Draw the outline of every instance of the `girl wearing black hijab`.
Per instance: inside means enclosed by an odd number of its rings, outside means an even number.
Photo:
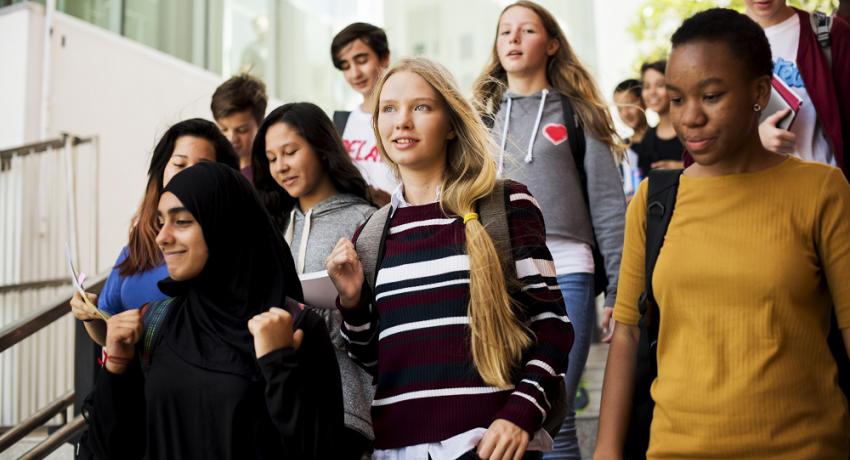
[[[323,320],[310,310],[301,310],[302,293],[292,258],[250,184],[238,172],[218,164],[200,163],[177,174],[164,190],[159,203],[160,231],[156,241],[162,250],[170,276],[158,284],[169,299],[112,316],[107,324],[106,361],[91,402],[89,443],[97,458],[289,458],[293,459],[334,458],[333,444],[343,426],[340,378],[333,349]]]

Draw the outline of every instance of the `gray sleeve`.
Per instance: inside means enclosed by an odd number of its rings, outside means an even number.
[[[625,218],[626,205],[622,182],[614,157],[608,145],[593,137],[585,129],[586,151],[584,160],[586,173],[590,215],[595,237],[604,260],[608,283],[605,300],[606,307],[615,305],[621,256],[624,240]]]

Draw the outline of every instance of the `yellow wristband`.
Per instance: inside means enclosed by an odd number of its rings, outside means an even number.
[[[463,219],[463,223],[466,224],[468,221],[473,220],[477,220],[480,216],[476,213],[468,213],[464,215]]]

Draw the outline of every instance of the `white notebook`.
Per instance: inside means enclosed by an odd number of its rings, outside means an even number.
[[[336,309],[336,299],[338,294],[333,284],[326,271],[320,271],[299,275],[301,281],[305,304],[312,307],[331,309]]]

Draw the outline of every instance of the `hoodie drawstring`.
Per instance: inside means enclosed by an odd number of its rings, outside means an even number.
[[[531,135],[527,150],[527,154],[524,160],[527,163],[531,163],[533,160],[533,147],[536,137],[541,121],[546,98],[548,94],[548,89],[544,88],[541,93],[541,98],[535,122]]]
[[[541,121],[546,99],[549,92],[545,87],[541,93],[541,97],[539,106],[527,149],[527,154],[524,159],[527,164],[533,162],[533,147]],[[498,164],[497,175],[501,177],[504,167],[504,160],[512,103],[512,98],[508,97],[501,143],[499,160]]]
[[[504,158],[507,136],[510,119],[511,110],[512,102],[512,98],[508,97],[504,124],[500,149],[500,153],[497,172],[497,176],[501,176],[503,170],[504,164]]]
[[[303,273],[306,259],[307,241],[310,233],[312,209],[304,215],[304,223],[299,243],[298,256],[296,263],[296,270],[299,275]],[[293,209],[290,214],[289,223],[285,232],[284,233],[284,238],[287,244],[291,246],[294,235],[295,209]]]

